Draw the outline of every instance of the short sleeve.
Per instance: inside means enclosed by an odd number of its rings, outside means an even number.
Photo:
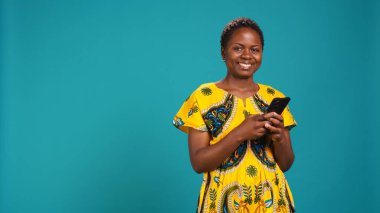
[[[289,130],[296,126],[297,124],[297,123],[290,111],[289,106],[287,106],[282,114],[282,115],[284,119],[284,126],[288,128]]]
[[[298,125],[297,124],[297,123],[290,111],[289,104],[284,110],[282,114],[281,114],[284,120],[284,127],[287,127],[289,130]],[[285,97],[285,95],[279,91],[277,91],[278,97]]]
[[[207,128],[201,114],[198,102],[196,96],[196,92],[194,92],[184,103],[173,119],[173,125],[177,128],[186,133],[188,133],[189,127],[203,131],[207,131]]]

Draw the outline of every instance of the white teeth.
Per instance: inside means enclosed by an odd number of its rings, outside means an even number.
[[[251,64],[239,63],[240,67],[241,66],[245,69],[249,69],[251,66]]]

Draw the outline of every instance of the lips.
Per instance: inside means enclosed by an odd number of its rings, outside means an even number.
[[[242,69],[247,70],[251,68],[253,66],[251,65],[253,64],[240,62],[238,63]]]

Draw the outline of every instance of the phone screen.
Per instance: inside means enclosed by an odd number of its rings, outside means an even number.
[[[266,111],[267,113],[272,112],[276,112],[278,114],[282,114],[283,111],[286,107],[290,100],[290,98],[289,97],[285,97],[283,98],[274,98],[271,103],[268,107]]]

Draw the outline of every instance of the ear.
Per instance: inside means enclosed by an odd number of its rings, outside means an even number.
[[[225,50],[222,46],[221,48],[221,53],[222,59],[224,62],[226,57],[225,53]]]

